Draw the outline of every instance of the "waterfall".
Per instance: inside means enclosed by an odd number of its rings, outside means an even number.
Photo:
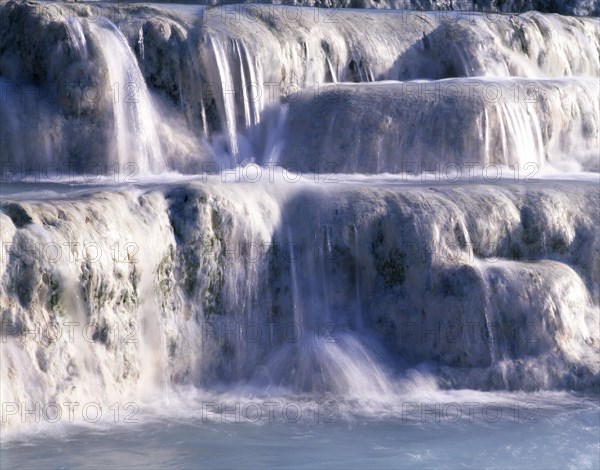
[[[600,383],[598,316],[600,269],[598,211],[600,20],[541,14],[505,15],[336,9],[334,22],[319,9],[249,4],[242,18],[222,18],[218,9],[170,5],[118,6],[99,4],[93,19],[87,4],[58,4],[58,16],[46,19],[34,2],[3,2],[0,12],[14,27],[1,29],[0,91],[1,95],[0,311],[0,396],[8,402],[96,401],[105,404],[135,400],[160,406],[176,403],[181,390],[224,396],[330,398],[360,406],[399,404],[404,397],[450,389],[517,391],[597,391]],[[48,338],[50,324],[62,328],[63,336]],[[19,416],[2,427],[19,428]]]
[[[118,164],[120,168],[126,168],[128,164],[134,164],[143,173],[161,172],[165,167],[160,142],[158,138],[157,126],[158,116],[153,105],[152,99],[136,59],[123,34],[115,25],[108,20],[104,20],[94,24],[90,24],[91,31],[97,35],[106,64],[112,97],[113,118],[115,135],[114,140],[115,146],[113,162]]]

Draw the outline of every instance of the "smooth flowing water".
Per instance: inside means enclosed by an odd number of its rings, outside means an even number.
[[[0,44],[1,122],[0,253],[0,376],[2,468],[158,467],[195,468],[597,468],[600,464],[600,248],[599,227],[600,32],[598,19],[529,13],[523,15],[243,5],[214,8],[186,5],[2,2]]]

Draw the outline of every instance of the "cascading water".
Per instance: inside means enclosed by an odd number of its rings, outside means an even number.
[[[393,390],[391,378],[378,359],[376,351],[371,350],[373,340],[355,317],[357,312],[338,310],[335,304],[341,293],[332,281],[332,271],[326,266],[334,261],[333,250],[327,226],[316,238],[323,246],[307,244],[307,239],[295,244],[291,229],[288,225],[287,236],[289,243],[289,263],[294,333],[292,343],[276,349],[267,362],[266,368],[271,385],[288,388],[295,392],[321,393],[325,392],[344,393],[351,397],[371,397],[384,396]],[[300,280],[297,272],[312,274]],[[354,332],[349,328],[353,319],[355,323]]]
[[[129,162],[138,165],[141,173],[153,173],[163,171],[165,167],[162,156],[161,145],[155,124],[158,118],[145,82],[134,55],[121,31],[111,21],[105,20],[93,25],[92,33],[98,36],[98,43],[102,45],[102,54],[106,63],[113,107],[115,154],[114,160],[119,166],[124,168]]]
[[[295,8],[272,5],[245,5],[242,10],[176,5],[63,4],[51,16],[36,2],[9,2],[1,4],[0,60],[1,112],[0,286],[2,431],[13,440],[37,427],[20,414],[21,405],[94,401],[107,410],[141,407],[151,430],[155,419],[218,420],[251,399],[301,407],[332,403],[341,421],[403,419],[425,402],[443,407],[474,398],[504,405],[533,396],[549,408],[581,399],[592,417],[599,411],[585,400],[597,395],[600,384],[598,186],[600,38],[599,19],[530,13],[522,15]],[[574,433],[589,445],[588,425],[576,422]],[[378,466],[399,466],[390,456]],[[563,464],[578,466],[574,457]]]

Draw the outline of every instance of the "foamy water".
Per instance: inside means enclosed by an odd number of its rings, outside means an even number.
[[[598,19],[541,14],[503,15],[299,8],[256,4],[228,10],[195,6],[114,6],[94,3],[52,5],[5,3],[0,84],[2,88],[0,222],[2,467],[143,467],[412,468],[593,468],[598,466],[599,298],[598,204],[599,50]]]

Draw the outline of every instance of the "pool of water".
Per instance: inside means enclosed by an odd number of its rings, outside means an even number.
[[[408,401],[388,405],[387,414],[380,404],[379,414],[365,404],[326,402],[271,401],[271,413],[255,413],[267,401],[261,400],[238,402],[225,403],[192,400],[188,408],[181,408],[171,417],[164,408],[161,414],[139,415],[138,423],[124,423],[122,415],[119,423],[97,425],[56,425],[22,433],[3,442],[1,468],[330,468],[597,468],[600,464],[600,409],[597,397],[566,394],[491,394],[472,392],[471,398],[463,392],[448,392],[444,401],[420,402],[414,396]]]

